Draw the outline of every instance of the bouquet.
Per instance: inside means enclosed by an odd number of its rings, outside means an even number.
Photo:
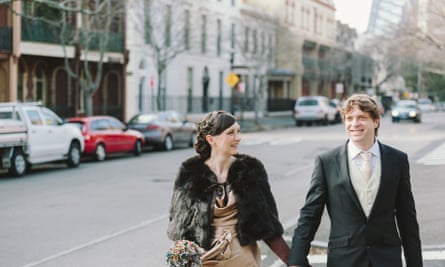
[[[202,266],[201,256],[204,250],[195,243],[191,241],[185,240],[177,240],[173,245],[166,253],[166,260],[167,266],[172,267],[198,267]]]

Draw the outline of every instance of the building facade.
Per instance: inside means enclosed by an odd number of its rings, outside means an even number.
[[[92,17],[69,12],[62,8],[54,9],[36,1],[12,1],[7,4],[0,5],[1,21],[2,42],[8,45],[0,45],[7,48],[0,51],[1,57],[0,80],[5,87],[0,90],[1,101],[20,101],[24,102],[37,101],[50,108],[63,117],[82,115],[86,114],[86,93],[91,92],[92,114],[109,114],[124,119],[124,77],[125,59],[122,20],[114,19],[114,25],[105,33],[99,29],[98,23],[90,24]],[[102,42],[104,34],[109,41]],[[82,86],[82,82],[91,87]]]

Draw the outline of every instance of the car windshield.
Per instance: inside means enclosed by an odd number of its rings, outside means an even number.
[[[416,108],[416,104],[415,104],[411,102],[401,102],[397,103],[396,107],[407,108]]]
[[[157,119],[158,116],[155,114],[142,114],[137,116],[136,116],[130,120],[130,123],[146,123],[151,122]]]
[[[318,101],[314,99],[303,99],[305,100],[300,100],[298,105],[301,106],[316,106],[318,105]]]

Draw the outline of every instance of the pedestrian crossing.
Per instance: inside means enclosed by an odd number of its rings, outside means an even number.
[[[445,165],[445,143],[443,143],[443,144],[437,147],[433,150],[421,158],[416,162],[417,164],[432,165]]]
[[[246,135],[242,137],[241,145],[249,146],[260,145],[266,144],[274,146],[287,145],[301,142],[304,140],[300,137],[296,137],[292,135],[284,134],[263,134],[259,135],[253,134],[249,134],[251,135]]]
[[[268,138],[266,139],[246,140],[241,142],[241,145],[245,145],[248,146],[264,144],[275,145],[287,145],[301,142],[303,140],[299,138],[283,139],[278,139]]]
[[[270,135],[260,136],[251,135],[246,137],[248,138],[243,138],[241,142],[241,146],[269,145],[274,146],[280,146],[289,145],[301,142],[305,140],[312,140],[306,136],[305,138],[299,137],[293,137],[285,135],[281,136],[274,136]],[[428,153],[415,162],[417,164],[421,164],[430,166],[433,165],[445,165],[445,142]]]

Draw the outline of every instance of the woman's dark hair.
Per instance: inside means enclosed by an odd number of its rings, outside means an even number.
[[[206,114],[201,120],[198,124],[197,136],[197,140],[194,146],[196,152],[205,160],[210,157],[211,149],[210,144],[206,140],[207,135],[217,136],[230,127],[236,122],[236,118],[231,114],[225,111],[214,111]]]

